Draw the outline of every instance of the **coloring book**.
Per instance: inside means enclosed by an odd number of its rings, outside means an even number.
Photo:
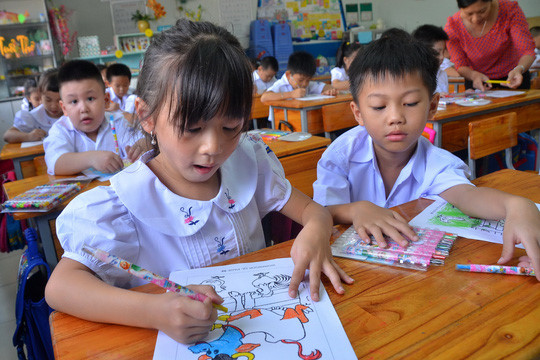
[[[170,279],[182,285],[197,284],[211,285],[224,300],[223,305],[229,309],[228,313],[218,312],[219,317],[206,340],[193,344],[185,345],[176,342],[163,333],[159,331],[153,360],[195,360],[228,359],[251,360],[299,359],[304,360],[329,359],[341,360],[356,359],[355,354],[326,291],[320,283],[320,302],[312,302],[309,293],[308,277],[301,283],[298,298],[288,297],[288,289],[293,268],[293,263],[290,257],[261,262],[236,264],[217,267],[211,267],[171,273]]]

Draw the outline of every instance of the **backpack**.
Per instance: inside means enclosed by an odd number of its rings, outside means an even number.
[[[52,310],[45,301],[44,293],[46,284],[51,272],[49,265],[45,262],[38,249],[36,230],[29,228],[24,231],[28,247],[21,257],[18,274],[18,287],[16,301],[16,329],[13,338],[13,345],[17,348],[18,360],[54,360],[54,356],[49,325],[49,316]]]
[[[23,232],[27,227],[26,220],[17,221],[13,219],[12,215],[8,213],[0,213],[0,252],[9,252],[13,250],[24,248],[25,244]],[[0,197],[1,204],[7,200],[7,196],[3,190],[3,185],[4,183],[16,180],[15,172],[13,170],[12,162],[2,161],[0,164],[0,184],[2,187]]]

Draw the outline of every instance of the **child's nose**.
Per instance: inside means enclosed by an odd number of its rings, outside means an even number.
[[[220,135],[217,131],[209,130],[204,136],[202,145],[201,150],[203,154],[212,155],[216,155],[220,153],[222,147],[221,142],[222,137]]]
[[[405,121],[405,119],[401,110],[399,106],[391,106],[389,110],[389,115],[388,119],[389,125],[403,124]]]

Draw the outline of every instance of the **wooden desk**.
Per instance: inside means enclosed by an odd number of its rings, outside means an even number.
[[[451,93],[457,93],[465,91],[465,79],[462,77],[448,77],[449,91]]]
[[[458,238],[444,267],[430,267],[426,272],[376,265],[337,257],[336,262],[356,280],[354,285],[346,286],[346,295],[337,295],[327,279],[322,280],[358,357],[362,359],[490,359],[502,358],[523,359],[538,359],[540,354],[540,283],[533,277],[467,273],[455,271],[455,263],[494,263],[500,256],[502,246],[493,243]],[[158,331],[90,322],[54,311],[50,320],[56,360],[93,359],[152,359]],[[509,170],[503,170],[474,180],[478,185],[495,187],[519,195],[525,195],[540,203],[540,175]],[[259,261],[288,256],[292,240],[226,262],[221,264]],[[409,220],[432,202],[424,199],[415,201],[396,207],[397,211]],[[149,283],[134,290],[160,294],[161,289]],[[525,253],[520,249],[516,249],[515,260]],[[339,226],[334,237],[347,226]]]
[[[277,140],[265,142],[276,155],[280,161],[284,169],[286,178],[291,182],[292,186],[298,189],[308,196],[313,198],[313,189],[312,185],[317,177],[316,171],[317,163],[330,143],[330,139],[323,137],[313,136],[303,141],[295,142]]]
[[[284,116],[284,120],[289,122],[293,127],[295,132],[296,131],[308,132],[314,134],[324,133],[322,118],[321,108],[325,105],[348,101],[352,101],[352,96],[349,92],[345,94],[340,94],[332,98],[309,101],[304,101],[296,99],[291,99],[268,101],[264,103],[270,106],[270,119],[272,124],[272,128],[276,129],[276,114],[275,109],[279,109],[283,110]]]
[[[14,167],[17,179],[21,179],[35,175],[35,170],[31,161],[35,157],[44,154],[43,144],[25,148],[21,148],[21,143],[5,144],[0,153],[0,160],[6,160],[10,159],[13,160]]]
[[[102,182],[94,180],[88,184],[79,192],[67,199],[49,212],[20,212],[12,213],[14,219],[17,220],[27,219],[35,221],[38,232],[42,243],[46,261],[53,268],[57,263],[63,251],[56,237],[55,226],[55,221],[60,213],[74,197],[81,193],[89,190],[98,186],[106,186],[110,184],[109,181]],[[11,182],[4,183],[3,187],[8,199],[10,199],[35,187],[46,184],[55,179],[68,178],[73,176],[61,176],[41,175]]]
[[[251,119],[264,118],[268,117],[269,113],[269,106],[261,102],[261,95],[254,95],[253,98],[251,117]]]

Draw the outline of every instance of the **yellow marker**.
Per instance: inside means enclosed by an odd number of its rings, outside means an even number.
[[[497,84],[510,83],[506,80],[488,80],[484,82],[488,83]]]

